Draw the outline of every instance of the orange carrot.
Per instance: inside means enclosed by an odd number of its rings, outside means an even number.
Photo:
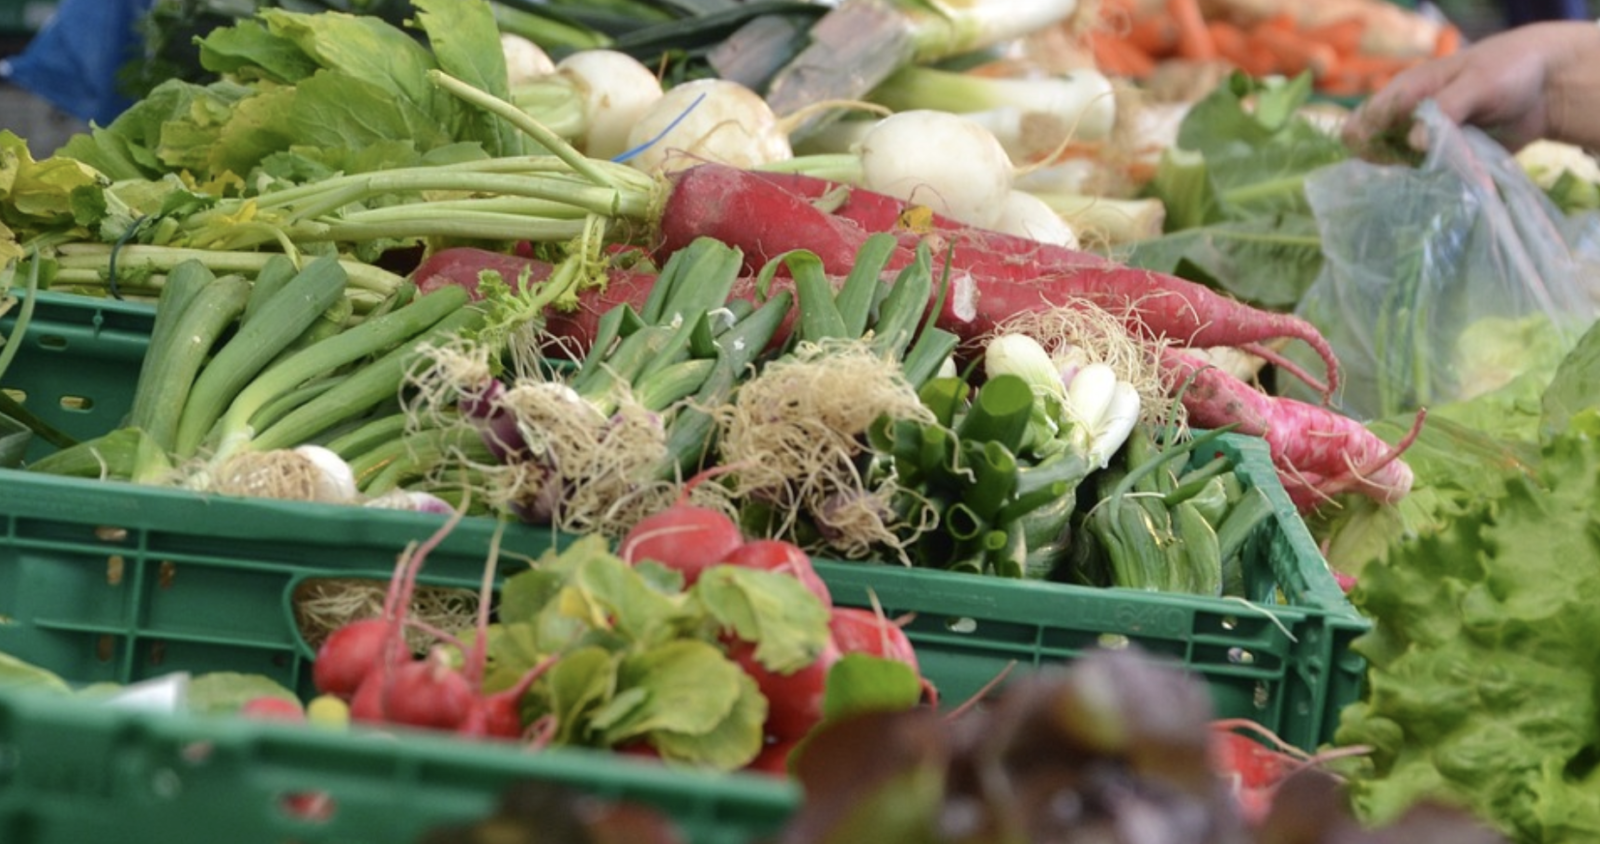
[[[1286,75],[1297,75],[1308,70],[1319,78],[1325,75],[1341,61],[1332,47],[1324,43],[1308,39],[1301,33],[1263,24],[1251,31],[1251,38],[1262,48],[1272,54],[1277,61],[1277,69]]]
[[[1341,96],[1360,96],[1374,92],[1399,72],[1416,63],[1418,59],[1367,55],[1357,55],[1344,58],[1335,69],[1318,82],[1325,93]]]
[[[1164,15],[1137,16],[1127,22],[1126,40],[1148,56],[1159,57],[1170,55],[1178,46],[1179,37],[1178,26],[1172,18]]]
[[[1106,31],[1092,31],[1088,37],[1097,69],[1109,76],[1120,76],[1134,78],[1145,78],[1154,71],[1155,59],[1139,50],[1123,38]]]
[[[1207,23],[1207,28],[1217,51],[1219,57],[1248,73],[1255,72],[1248,66],[1250,62],[1250,49],[1245,31],[1234,23],[1213,19]]]
[[[1358,17],[1349,17],[1305,29],[1303,34],[1307,40],[1318,42],[1328,45],[1340,56],[1348,56],[1360,52],[1361,43],[1366,27],[1365,21]]]
[[[1215,60],[1219,55],[1208,30],[1198,0],[1168,0],[1167,5],[1168,14],[1177,27],[1178,35],[1177,47],[1179,57],[1202,61]]]
[[[1268,29],[1286,32],[1296,32],[1300,29],[1298,20],[1292,12],[1285,11],[1267,17],[1255,23],[1251,28],[1253,30]]]

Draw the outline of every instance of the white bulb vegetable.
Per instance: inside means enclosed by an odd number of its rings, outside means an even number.
[[[669,172],[709,161],[745,168],[791,159],[793,154],[787,135],[765,100],[749,88],[731,81],[719,79],[696,79],[671,88],[640,117],[628,134],[627,145],[630,150],[662,136],[628,163],[646,173]]]
[[[536,79],[554,72],[555,64],[544,50],[526,37],[509,33],[502,33],[500,37],[501,45],[507,69],[507,80],[509,85],[514,86]]]
[[[592,49],[575,52],[555,65],[555,72],[570,80],[583,95],[587,125],[576,144],[591,158],[611,159],[628,150],[630,129],[664,96],[661,84],[654,74],[637,60],[627,54],[611,50]]]
[[[931,110],[911,110],[896,113],[878,122],[859,144],[863,187],[924,206],[953,219],[974,226],[992,228],[1000,216],[1011,188],[1013,166],[1006,151],[990,132],[967,118],[947,112]]]
[[[999,218],[994,227],[998,231],[1072,249],[1079,249],[1079,241],[1072,227],[1044,201],[1033,195],[1023,191],[1012,190],[1008,193]]]

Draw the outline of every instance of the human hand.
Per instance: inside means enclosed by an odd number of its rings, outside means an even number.
[[[1400,132],[1411,147],[1422,151],[1428,145],[1424,130],[1410,121],[1416,108],[1424,99],[1434,99],[1445,116],[1457,124],[1478,126],[1513,151],[1540,137],[1585,144],[1591,136],[1600,141],[1600,85],[1583,79],[1600,63],[1600,28],[1590,22],[1563,21],[1528,25],[1494,35],[1450,56],[1430,60],[1406,70],[1370,98],[1347,119],[1343,131],[1344,141],[1357,151],[1369,151],[1384,137]],[[1574,68],[1586,68],[1583,74],[1573,73]]]

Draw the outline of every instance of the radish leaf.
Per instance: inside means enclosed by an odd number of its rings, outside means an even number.
[[[712,618],[744,640],[756,643],[755,658],[766,668],[779,673],[790,673],[814,662],[822,652],[829,638],[828,610],[798,579],[789,575],[728,565],[717,565],[703,572],[693,590]]]

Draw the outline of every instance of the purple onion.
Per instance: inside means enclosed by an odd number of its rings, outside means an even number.
[[[530,451],[519,427],[516,413],[506,406],[504,400],[507,391],[503,383],[496,379],[491,379],[475,389],[463,391],[458,403],[461,410],[467,417],[479,423],[480,437],[485,445],[500,463],[504,464],[519,461],[527,457]]]

